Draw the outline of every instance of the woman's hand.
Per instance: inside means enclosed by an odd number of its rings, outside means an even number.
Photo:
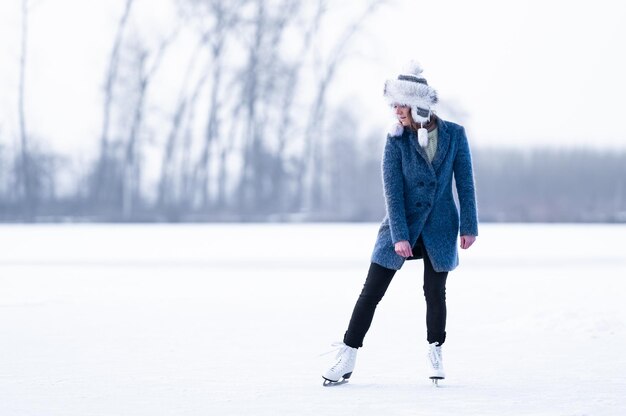
[[[460,238],[460,247],[463,249],[468,249],[475,242],[476,238],[476,236],[470,235],[462,235]]]
[[[395,252],[399,255],[405,258],[412,256],[412,250],[411,246],[408,241],[404,240],[395,243]]]

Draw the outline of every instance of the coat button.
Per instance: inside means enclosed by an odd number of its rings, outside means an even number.
[[[430,208],[431,207],[431,203],[426,203],[426,206]]]
[[[424,185],[424,183],[425,182],[422,181],[418,182],[418,186],[421,187],[425,186]]]
[[[416,202],[416,207],[421,207],[422,205],[421,201],[420,203],[419,201],[417,204]]]
[[[433,181],[432,180],[429,184],[429,186],[432,186],[430,187],[435,186],[435,182]]]

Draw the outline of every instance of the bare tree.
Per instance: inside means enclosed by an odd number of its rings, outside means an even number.
[[[224,48],[227,37],[236,27],[240,19],[239,10],[246,0],[231,3],[227,4],[218,0],[207,1],[208,12],[213,16],[214,25],[204,35],[209,41],[207,45],[210,52],[210,63],[212,67],[211,73],[209,109],[201,152],[195,167],[192,186],[199,192],[200,207],[205,208],[209,206],[209,163],[211,156],[211,149],[219,133],[218,114],[220,109],[219,94],[223,90],[222,79],[224,68]]]
[[[146,63],[151,59],[151,55],[149,51],[139,45],[136,50],[138,66],[137,95],[128,137],[126,141],[124,171],[122,186],[122,207],[123,217],[127,220],[132,217],[134,204],[140,199],[140,187],[141,171],[140,146],[139,141],[144,115],[147,90],[162,61],[165,51],[177,35],[178,28],[173,33],[162,40],[156,51],[152,54],[154,57],[151,63]]]
[[[32,179],[29,152],[29,139],[26,126],[25,101],[25,77],[27,53],[28,22],[29,4],[29,0],[22,0],[21,15],[21,43],[20,54],[19,77],[18,106],[20,146],[20,160],[18,173],[19,183],[19,193],[22,198],[27,217],[32,218],[34,206],[34,198],[32,186]]]
[[[271,151],[266,142],[266,135],[269,128],[285,128],[280,125],[270,125],[271,113],[278,111],[282,116],[284,109],[280,109],[282,90],[295,87],[286,83],[283,78],[285,65],[279,51],[279,47],[282,43],[287,25],[296,13],[301,4],[293,0],[285,0],[277,7],[270,9],[263,0],[257,0],[254,17],[251,21],[251,39],[247,46],[248,54],[246,65],[241,74],[243,81],[241,93],[241,104],[244,108],[243,169],[238,187],[238,203],[243,212],[258,212],[271,208],[274,184],[272,180],[272,166],[280,161],[282,156]]]
[[[158,197],[158,205],[175,215],[176,211],[185,207],[191,209],[195,206],[205,209],[209,203],[209,168],[216,139],[219,135],[219,112],[223,110],[225,105],[219,93],[227,88],[222,81],[223,69],[225,57],[224,49],[228,38],[236,33],[242,7],[248,0],[225,2],[217,0],[179,0],[179,9],[186,22],[198,27],[199,37],[198,43],[190,58],[183,76],[183,82],[171,120],[162,160],[162,169],[159,182]],[[200,151],[198,157],[194,160],[191,149],[194,139],[194,128],[198,102],[204,97],[208,86],[208,111],[203,135],[200,139]],[[198,62],[206,61],[196,77]]]
[[[193,90],[192,98],[188,97],[188,84],[190,83],[192,74],[201,55],[200,51],[206,40],[204,36],[193,52],[189,63],[183,77],[183,83],[170,123],[169,132],[165,144],[162,160],[160,178],[158,188],[157,204],[160,209],[169,210],[175,201],[175,185],[174,185],[176,170],[174,163],[176,155],[179,151],[178,145],[178,141],[181,135],[181,130],[184,124],[186,115],[194,105],[206,77],[201,77]],[[179,180],[183,180],[184,172],[179,172]]]
[[[298,175],[298,187],[303,190],[303,199],[298,205],[307,212],[314,212],[322,206],[322,177],[323,167],[322,140],[328,89],[333,81],[338,68],[347,56],[351,40],[361,27],[363,23],[377,8],[383,4],[385,0],[370,0],[363,12],[353,21],[348,25],[330,53],[324,64],[319,64],[321,75],[318,80],[317,93],[312,103],[308,121],[304,136],[305,149]]]
[[[285,109],[280,127],[277,132],[277,139],[276,160],[271,166],[270,176],[272,185],[270,199],[275,202],[278,212],[290,212],[293,207],[292,202],[293,198],[288,188],[287,172],[285,164],[287,159],[285,153],[288,138],[293,131],[294,113],[291,109],[295,99],[300,78],[306,59],[298,59],[292,64],[286,64],[278,75],[280,79],[285,79],[287,87],[283,89],[279,104],[279,108]],[[303,31],[303,39],[299,54],[304,57],[310,49],[313,41],[318,32],[325,9],[325,0],[318,0],[315,4],[312,17],[304,19],[303,23],[299,25]]]
[[[104,89],[103,112],[102,126],[100,136],[100,148],[99,161],[95,173],[94,183],[92,185],[92,193],[98,201],[100,195],[111,192],[111,187],[106,184],[113,176],[109,166],[110,158],[112,157],[110,149],[110,133],[111,113],[113,102],[115,85],[117,80],[119,65],[121,48],[134,0],[126,0],[124,10],[118,24],[111,53],[109,57],[108,66],[106,73]]]

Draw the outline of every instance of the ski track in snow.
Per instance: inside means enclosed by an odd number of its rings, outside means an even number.
[[[448,338],[443,350],[447,379],[434,389],[426,375],[425,307],[421,290],[422,262],[410,261],[398,272],[379,308],[349,384],[323,388],[321,374],[334,358],[330,344],[341,339],[366,274],[378,224],[209,224],[197,225],[0,225],[0,412],[1,416],[44,415],[326,415],[626,415],[626,309],[624,305],[626,262],[625,225],[482,225],[475,247],[460,253],[462,265],[448,276]]]

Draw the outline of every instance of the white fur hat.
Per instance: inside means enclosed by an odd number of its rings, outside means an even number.
[[[421,75],[423,70],[419,62],[411,61],[404,72],[395,79],[385,81],[384,96],[391,105],[403,105],[411,107],[411,115],[414,121],[419,122],[426,122],[429,118],[433,108],[438,101],[437,92],[429,86],[425,78]]]

